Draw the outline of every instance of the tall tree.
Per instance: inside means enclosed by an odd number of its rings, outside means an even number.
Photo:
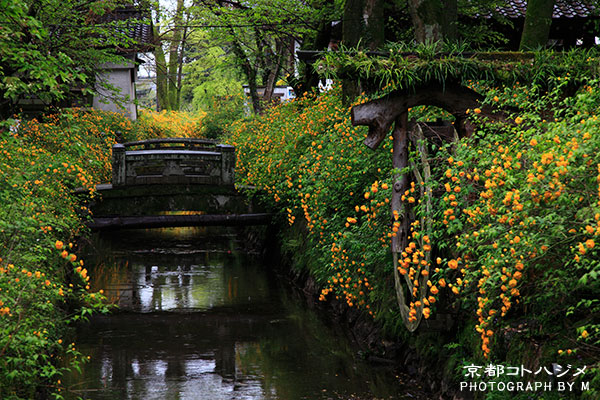
[[[214,107],[215,101],[228,98],[242,96],[242,80],[241,71],[236,67],[234,57],[229,48],[223,48],[209,36],[207,32],[199,30],[188,38],[188,44],[186,50],[186,57],[189,61],[184,64],[184,77],[182,87],[182,108],[201,109],[205,111]]]
[[[285,62],[292,57],[295,42],[301,43],[306,36],[314,33],[319,25],[319,11],[308,3],[291,0],[257,0],[251,3],[234,0],[198,0],[195,19],[204,21],[210,27],[209,31],[215,39],[220,38],[223,46],[231,50],[247,82],[254,112],[260,113],[263,108],[263,102],[269,102],[277,81],[285,74],[294,74],[293,66]],[[261,99],[258,90],[260,85],[266,86]]]
[[[157,108],[159,111],[164,110],[171,109],[170,100],[168,93],[168,73],[166,57],[163,47],[163,40],[157,40],[155,44],[154,53],[156,86],[157,98]],[[159,38],[160,34],[159,21],[154,26],[154,33],[155,37]]]
[[[160,7],[160,3],[154,3],[156,17],[155,30],[156,43],[154,49],[157,92],[158,110],[176,110],[180,108],[183,67],[185,60],[185,48],[186,42],[193,29],[189,29],[190,23],[190,13],[183,0],[176,0],[175,10],[171,13]]]
[[[170,109],[179,110],[181,80],[181,70],[183,62],[183,46],[185,39],[185,35],[187,32],[186,25],[183,24],[184,4],[184,0],[177,0],[176,8],[173,20],[173,26],[169,48],[168,73],[168,93]]]
[[[546,45],[548,41],[552,20],[552,16],[555,3],[555,0],[528,0],[527,7],[523,30],[520,43],[520,50],[529,50]]]

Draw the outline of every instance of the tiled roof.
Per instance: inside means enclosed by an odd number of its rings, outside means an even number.
[[[126,6],[122,6],[103,16],[103,22],[108,23],[118,21],[126,21],[131,20],[132,22],[124,25],[123,27],[130,38],[134,40],[138,43],[132,51],[147,51],[153,47],[154,40],[151,17],[149,11],[143,9],[133,5]]]
[[[582,18],[591,16],[594,10],[593,6],[589,5],[582,1],[570,0],[556,0],[553,13],[553,18],[571,18],[578,17]],[[498,7],[497,11],[502,15],[508,18],[520,18],[525,17],[527,5],[527,0],[506,0],[506,6]]]

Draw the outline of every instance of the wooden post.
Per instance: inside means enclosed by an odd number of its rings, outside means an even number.
[[[392,238],[393,270],[396,295],[402,318],[406,328],[410,332],[416,331],[422,317],[422,306],[417,307],[416,315],[411,315],[409,305],[413,296],[414,285],[406,275],[402,276],[399,270],[399,263],[402,259],[402,253],[408,245],[410,230],[410,218],[408,208],[403,204],[402,197],[409,188],[408,177],[406,173],[401,173],[409,164],[408,145],[409,141],[408,132],[408,113],[406,108],[396,119],[393,131],[393,165],[395,174],[391,205],[394,223],[397,214],[400,225],[396,234]]]
[[[235,155],[235,146],[220,144],[216,146],[217,150],[221,153],[221,183],[225,185],[233,185],[234,181]]]
[[[112,182],[113,186],[120,186],[125,185],[126,179],[126,171],[125,146],[121,144],[114,144],[112,150]]]
[[[401,225],[396,235],[392,237],[392,251],[395,253],[400,253],[404,250],[408,243],[409,223],[408,213],[403,205],[402,198],[403,194],[409,187],[407,175],[398,173],[408,167],[409,162],[408,157],[408,112],[403,112],[396,120],[392,135],[393,137],[393,166],[396,173],[393,189],[391,203],[391,207],[393,215],[398,214],[401,219]]]

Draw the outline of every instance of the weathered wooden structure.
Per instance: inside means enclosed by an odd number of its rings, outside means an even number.
[[[129,185],[162,184],[204,184],[227,185],[232,186],[234,182],[235,150],[233,146],[220,144],[210,140],[186,138],[166,138],[115,144],[113,148],[113,172],[112,183],[114,187]]]
[[[476,128],[467,116],[472,109],[478,115],[477,122],[494,121],[509,124],[519,124],[511,115],[518,110],[507,107],[496,109],[485,102],[483,97],[474,90],[473,82],[482,81],[513,85],[525,81],[542,91],[560,90],[563,94],[574,93],[578,87],[599,74],[597,59],[583,50],[564,52],[549,51],[534,53],[494,52],[464,53],[450,51],[435,54],[392,52],[387,56],[340,52],[326,54],[319,65],[325,73],[340,79],[360,79],[364,86],[376,91],[385,88],[383,96],[352,107],[352,124],[369,126],[369,131],[364,144],[375,150],[392,130],[393,144],[393,166],[396,173],[391,202],[393,231],[391,247],[393,253],[395,289],[404,324],[409,331],[416,331],[422,319],[428,279],[431,253],[426,250],[424,267],[412,271],[402,268],[406,263],[406,250],[411,238],[411,224],[418,217],[406,194],[411,188],[409,176],[415,181],[415,188],[420,191],[420,227],[425,236],[433,229],[424,215],[431,215],[433,190],[430,183],[431,170],[428,140],[438,141],[452,141],[472,135]],[[408,109],[418,106],[436,106],[451,114],[454,120],[441,126],[430,126],[408,122]],[[547,76],[570,76],[569,84],[559,87]],[[416,150],[418,160],[409,158],[409,144]]]
[[[452,141],[471,134],[473,129],[467,119],[468,110],[478,108],[481,114],[491,120],[507,120],[506,113],[481,104],[483,97],[473,90],[457,83],[448,83],[443,87],[437,83],[433,82],[415,88],[394,91],[386,96],[353,107],[351,114],[353,125],[364,125],[370,128],[364,143],[372,149],[376,149],[392,129],[393,145],[392,163],[395,170],[404,172],[409,166],[417,179],[421,196],[426,202],[427,213],[431,212],[431,197],[433,189],[429,181],[431,174],[426,140],[436,138],[443,141]],[[397,267],[402,253],[408,247],[411,220],[410,207],[402,198],[404,193],[410,189],[409,176],[405,173],[398,173],[394,182],[391,201],[391,210],[399,231],[393,236],[391,245],[393,254],[395,286],[398,302],[405,325],[410,332],[416,330],[421,322],[423,315],[423,306],[415,307],[413,315],[408,304],[424,297],[428,288],[426,284],[429,274],[429,266],[425,267],[426,273],[419,274],[412,280],[406,275],[401,275]],[[423,133],[422,125],[408,122],[408,109],[420,105],[437,106],[452,114],[455,119],[454,125],[437,127],[429,125],[427,134]],[[409,145],[411,141],[418,150],[422,167],[421,171],[409,160]],[[422,220],[422,226],[427,233],[431,230],[430,221]]]

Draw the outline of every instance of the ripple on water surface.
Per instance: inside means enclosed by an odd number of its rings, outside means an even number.
[[[76,342],[80,351],[92,358],[80,372],[66,378],[67,398],[108,399],[230,399],[387,399],[420,398],[416,393],[409,393],[389,369],[376,368],[357,360],[355,347],[342,335],[311,311],[288,290],[276,282],[265,267],[240,250],[242,244],[233,230],[193,229],[181,234],[168,230],[128,233],[94,242],[95,254],[91,254],[93,287],[104,290],[109,298],[120,305],[122,311],[111,315],[94,317],[90,323],[79,328]]]

